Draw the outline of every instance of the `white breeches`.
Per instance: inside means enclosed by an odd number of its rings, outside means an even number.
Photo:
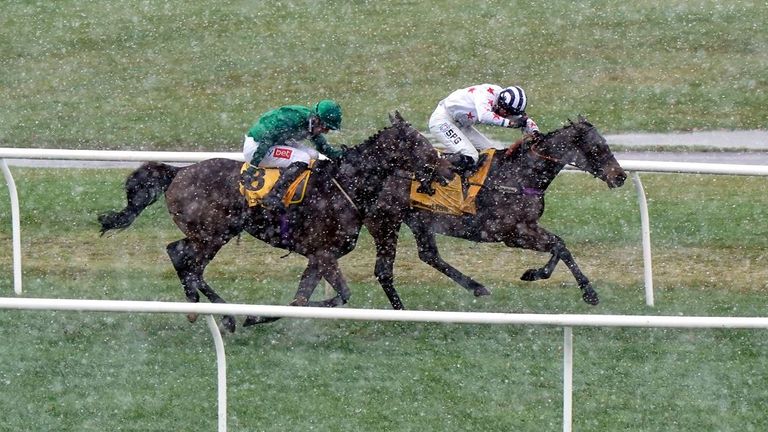
[[[306,146],[296,141],[288,141],[282,145],[276,145],[269,148],[267,153],[259,164],[260,167],[286,167],[294,162],[304,162],[309,164],[311,159],[318,159],[320,154],[316,149]],[[264,145],[257,142],[250,136],[246,136],[243,145],[243,154],[246,161],[250,161],[259,145]]]
[[[473,126],[469,126],[463,127],[454,120],[447,112],[441,103],[432,114],[429,121],[429,127],[430,131],[439,141],[439,143],[434,143],[434,147],[442,151],[449,153],[457,153],[472,157],[475,163],[478,159],[480,151],[491,148],[503,149],[502,144],[493,142],[480,132]]]

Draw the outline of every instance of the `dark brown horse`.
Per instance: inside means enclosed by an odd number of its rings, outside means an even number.
[[[302,203],[289,206],[285,212],[265,209],[259,206],[249,208],[238,189],[242,162],[225,159],[210,159],[183,168],[160,163],[146,163],[129,175],[126,183],[127,205],[121,212],[109,212],[98,217],[102,232],[128,227],[141,212],[164,193],[168,209],[174,221],[186,237],[167,245],[167,251],[189,301],[198,303],[200,291],[213,303],[225,302],[203,279],[205,268],[227,242],[244,231],[276,247],[296,252],[308,258],[308,265],[301,278],[293,305],[334,306],[345,304],[351,295],[338,265],[338,259],[351,251],[355,246],[364,221],[377,201],[387,179],[395,175],[414,176],[428,186],[433,180],[451,176],[450,163],[440,158],[427,139],[395,113],[390,119],[392,126],[383,129],[361,144],[346,151],[339,161],[317,161],[307,187],[307,196]],[[335,297],[319,302],[310,302],[312,293],[322,277],[326,279],[337,292]],[[231,332],[235,330],[234,316],[224,316],[222,325]],[[245,325],[271,321],[267,318],[247,317]],[[393,232],[390,228],[377,226],[372,220],[369,225],[377,232]]]
[[[479,242],[503,242],[506,246],[551,253],[551,259],[541,268],[528,270],[522,275],[521,280],[530,281],[549,278],[558,262],[562,260],[574,276],[582,292],[583,301],[593,305],[598,304],[599,299],[588,278],[582,273],[562,239],[541,227],[537,222],[543,213],[545,192],[558,173],[567,165],[572,165],[604,181],[611,188],[623,186],[626,174],[613,155],[604,139],[594,126],[581,116],[578,120],[536,139],[527,140],[505,152],[497,152],[486,181],[476,199],[477,211],[475,215],[452,216],[409,207],[409,199],[404,187],[405,179],[390,178],[385,188],[390,194],[371,211],[378,226],[395,231],[395,235],[371,229],[377,248],[376,275],[394,308],[402,309],[403,305],[394,286],[393,269],[397,239],[396,231],[402,221],[407,224],[416,237],[420,259],[441,272],[477,296],[490,294],[486,288],[444,261],[440,256],[434,234],[441,234]]]

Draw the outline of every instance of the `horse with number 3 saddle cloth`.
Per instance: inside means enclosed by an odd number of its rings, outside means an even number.
[[[246,199],[249,207],[253,207],[259,205],[261,201],[272,189],[279,178],[281,173],[279,168],[268,168],[258,167],[251,185],[244,185],[241,180],[239,184],[239,191]],[[282,199],[283,203],[286,207],[292,204],[297,204],[303,201],[307,188],[312,166],[314,166],[315,160],[311,160],[309,166],[310,168],[304,171],[289,187],[285,195]],[[250,165],[246,161],[242,166],[240,171],[241,175]]]
[[[452,178],[451,163],[440,157],[427,138],[405,121],[397,111],[390,115],[391,126],[384,127],[359,145],[349,148],[336,160],[317,160],[310,175],[305,172],[307,184],[294,188],[309,197],[284,209],[248,205],[239,189],[244,162],[216,157],[183,167],[149,161],[129,174],[124,183],[126,206],[121,210],[102,213],[98,217],[102,234],[128,228],[145,209],[163,197],[170,216],[183,235],[181,239],[168,243],[166,250],[188,301],[198,302],[202,293],[211,303],[225,303],[223,299],[205,279],[206,268],[228,242],[242,233],[246,233],[272,246],[307,257],[307,265],[301,275],[292,305],[303,306],[336,307],[348,303],[352,293],[337,261],[354,249],[364,224],[379,240],[391,243],[397,235],[400,224],[391,225],[391,219],[377,217],[379,199],[391,201],[391,191],[385,188],[389,179],[406,172],[423,182],[424,189],[437,180]],[[279,175],[277,169],[259,171],[265,185],[251,183],[248,187],[267,193],[267,184],[274,185]],[[313,298],[314,290],[323,278],[331,285],[336,295],[325,299]],[[242,324],[246,326],[274,321],[278,316],[248,316]],[[221,321],[222,329],[235,332],[236,324],[234,315],[225,315]],[[253,264],[254,274],[270,274],[270,266]],[[402,189],[402,201],[407,201],[407,182]],[[291,193],[286,205],[301,199]],[[191,323],[198,318],[197,314],[187,314]],[[403,182],[411,181],[402,175]],[[402,309],[401,303],[392,303]]]
[[[412,207],[418,208],[434,212],[459,216],[465,214],[476,214],[475,200],[487,177],[496,151],[495,149],[489,149],[482,152],[480,156],[480,161],[477,168],[472,174],[465,178],[457,175],[445,186],[437,184],[433,186],[435,191],[433,195],[419,192],[420,183],[415,180],[411,182],[410,201]]]

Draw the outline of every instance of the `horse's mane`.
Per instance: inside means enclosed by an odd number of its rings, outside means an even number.
[[[351,147],[344,153],[348,154],[352,150],[354,155],[359,154],[362,149],[367,149],[368,147],[376,145],[379,140],[381,135],[386,132],[394,128],[399,127],[406,126],[410,126],[410,124],[404,121],[401,121],[394,124],[384,127],[380,129],[361,143],[355,146]]]
[[[355,147],[355,148],[360,147],[366,147],[374,144],[379,138],[381,134],[392,127],[393,126],[388,126],[379,130],[360,144],[356,146]]]
[[[565,124],[559,128],[543,134],[537,139],[546,140],[566,132],[571,129],[580,125],[585,125],[591,128],[592,124],[583,116],[579,115],[576,121],[569,118]],[[534,138],[525,138],[517,141],[510,146],[505,153],[507,159],[514,159],[518,157],[524,149],[526,151],[535,140]]]
[[[559,128],[549,132],[543,135],[544,138],[548,138],[548,137],[563,133],[572,128],[576,127],[580,125],[586,125],[588,128],[593,126],[583,115],[579,115],[576,121],[569,118],[566,124]]]

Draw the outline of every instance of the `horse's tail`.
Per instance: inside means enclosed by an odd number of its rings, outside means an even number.
[[[101,225],[101,236],[111,229],[121,229],[130,226],[142,211],[156,201],[166,191],[177,174],[183,168],[156,162],[147,162],[130,174],[125,183],[127,202],[126,208],[118,212],[108,212],[97,217]]]

